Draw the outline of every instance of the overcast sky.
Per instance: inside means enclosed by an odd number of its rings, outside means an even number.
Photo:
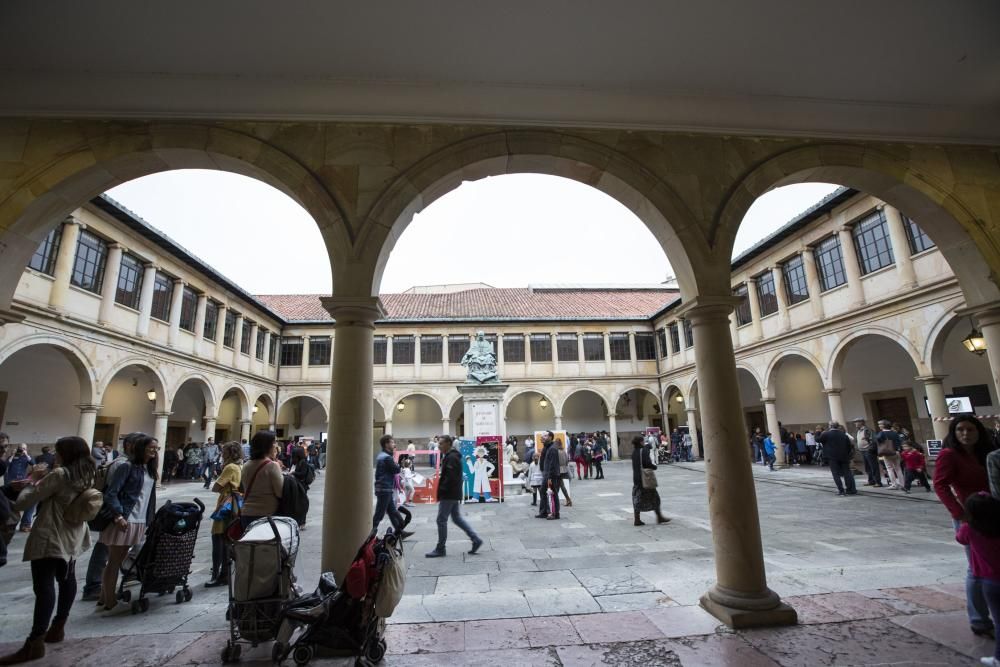
[[[567,179],[538,175],[510,175],[468,182],[434,202],[414,218],[392,252],[382,282],[382,293],[398,292],[415,285],[483,282],[500,288],[543,283],[618,283],[641,284],[659,283],[673,273],[661,248],[640,220],[616,200],[588,186]],[[330,293],[330,268],[321,237],[308,213],[282,193],[258,181],[231,173],[202,170],[179,170],[148,176],[116,187],[108,194],[253,294]],[[806,184],[777,189],[760,198],[749,211],[740,230],[734,251],[738,254],[832,191],[836,185]]]

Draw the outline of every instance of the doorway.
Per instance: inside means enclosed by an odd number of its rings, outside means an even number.
[[[871,401],[874,420],[886,419],[893,423],[898,423],[912,433],[913,427],[909,403],[905,396],[895,396],[897,397],[876,398]]]
[[[96,442],[101,442],[112,445],[115,450],[120,450],[117,437],[118,427],[118,422],[107,419],[98,418],[95,428],[93,438],[91,445]]]
[[[187,426],[173,425],[168,424],[166,436],[166,446],[172,449],[185,444],[187,436],[188,430]]]

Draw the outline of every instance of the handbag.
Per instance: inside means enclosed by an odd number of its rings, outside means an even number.
[[[227,521],[232,517],[235,505],[237,511],[242,508],[243,499],[235,492],[230,495],[230,498],[217,507],[210,517],[213,521]]]
[[[243,496],[243,502],[238,504],[236,508],[236,518],[231,521],[225,530],[225,535],[230,541],[235,542],[242,538],[245,531],[242,520],[242,507],[248,497],[257,476],[262,470],[274,461],[268,460],[258,467],[250,481]]]
[[[93,519],[89,520],[87,523],[90,530],[99,532],[102,531],[113,522],[115,515],[113,511],[105,501]]]
[[[878,444],[877,455],[881,457],[893,457],[898,454],[890,441],[886,440]]]
[[[65,521],[69,523],[83,523],[95,519],[103,507],[103,494],[98,490],[91,487],[83,490],[68,504],[64,510],[63,516]]]
[[[654,469],[649,469],[643,468],[641,471],[641,477],[642,487],[645,489],[652,489],[657,488],[658,482]]]

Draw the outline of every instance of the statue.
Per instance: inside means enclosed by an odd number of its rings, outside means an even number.
[[[500,382],[496,369],[496,357],[491,343],[485,339],[484,332],[478,331],[475,340],[470,343],[470,347],[461,360],[461,365],[467,367],[467,382],[471,384],[495,384]]]

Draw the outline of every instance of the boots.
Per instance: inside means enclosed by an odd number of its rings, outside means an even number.
[[[646,524],[640,519],[640,513],[636,511],[635,513],[634,511],[634,526],[641,526]]]
[[[665,517],[658,511],[656,512],[657,520],[657,524],[663,524],[668,523],[672,520],[670,519]]]
[[[21,649],[14,653],[0,658],[0,665],[13,665],[40,659],[45,656],[45,649],[43,637],[27,639]]]
[[[44,638],[44,643],[58,643],[63,641],[65,634],[64,634],[66,619],[54,618]]]

